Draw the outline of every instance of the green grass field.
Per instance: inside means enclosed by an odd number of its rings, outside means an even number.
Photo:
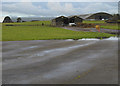
[[[110,29],[116,30],[120,30],[120,28],[118,28],[118,25],[107,25],[105,26],[101,26],[101,28]]]
[[[45,25],[46,24],[45,26],[9,26],[5,26],[5,24],[3,24],[2,29],[2,41],[16,41],[20,40],[18,41],[23,40],[42,40],[57,39],[75,39],[88,38],[92,38],[105,37],[116,36],[114,35],[105,33],[93,32],[87,32],[77,31],[73,31],[57,27],[53,27],[47,26],[47,24],[51,24],[50,23],[49,21],[44,21]],[[33,25],[33,23],[36,25],[37,24],[41,24],[43,21],[40,22],[32,22],[19,23],[15,23],[13,24],[31,25],[31,24]]]
[[[106,23],[104,20],[100,21],[90,21],[84,20],[83,23],[91,23],[95,24],[96,22],[96,24],[101,23]]]

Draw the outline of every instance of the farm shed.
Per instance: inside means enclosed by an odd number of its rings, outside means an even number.
[[[68,25],[69,21],[68,23],[68,18],[63,16],[59,16],[61,17],[58,17],[52,20],[52,25],[55,26],[64,26]]]
[[[69,23],[73,23],[77,24],[82,22],[83,20],[83,19],[77,16],[72,16],[70,17],[69,18]]]
[[[3,23],[12,23],[13,22],[9,16],[6,16],[3,21]]]
[[[112,15],[104,12],[101,12],[93,14],[86,18],[86,19],[91,20],[104,20],[102,19],[107,20],[113,17]]]

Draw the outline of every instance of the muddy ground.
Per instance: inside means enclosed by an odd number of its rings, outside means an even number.
[[[3,42],[3,84],[117,84],[118,82],[118,41],[116,40],[74,40],[76,41],[70,40],[37,40],[35,41],[9,41]]]

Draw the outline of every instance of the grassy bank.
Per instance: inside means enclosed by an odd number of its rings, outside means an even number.
[[[56,39],[76,39],[87,38],[91,38],[104,37],[108,37],[113,36],[115,35],[105,33],[93,32],[87,32],[73,31],[61,28],[56,27],[42,26],[3,26],[2,33],[2,40],[5,41],[11,41],[26,40],[41,40]]]

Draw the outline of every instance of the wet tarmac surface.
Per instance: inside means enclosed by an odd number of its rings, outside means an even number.
[[[62,28],[75,31],[80,31],[93,32],[97,32],[99,31],[95,28],[85,28],[73,27],[62,27]],[[108,29],[101,28],[100,31],[101,33],[105,33],[116,34],[120,34],[120,30],[116,30]]]
[[[118,45],[118,41],[116,40],[74,40],[76,41],[70,40],[37,40],[35,41],[9,41],[3,42],[3,64],[3,84],[117,84],[118,82]]]

